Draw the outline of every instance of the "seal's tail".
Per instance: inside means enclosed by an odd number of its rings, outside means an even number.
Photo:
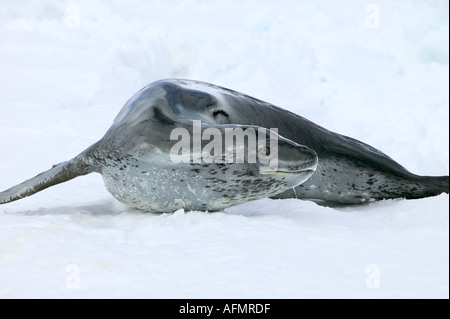
[[[440,176],[438,177],[425,177],[428,181],[429,189],[431,196],[438,195],[442,193],[449,193],[449,176]]]
[[[0,204],[4,204],[10,202],[29,196],[54,185],[67,181],[79,176],[85,175],[93,171],[91,167],[88,165],[78,156],[71,160],[54,165],[52,168],[26,181],[0,193]]]
[[[405,198],[410,199],[416,199],[434,196],[444,193],[449,193],[449,176],[416,176],[414,179],[410,181],[410,188],[406,192]]]

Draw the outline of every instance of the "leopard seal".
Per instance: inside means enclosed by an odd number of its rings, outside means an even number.
[[[193,136],[196,128],[193,124],[193,118],[184,113],[184,106],[173,99],[157,84],[139,92],[127,102],[104,137],[71,160],[55,165],[49,170],[5,191],[0,194],[0,204],[4,204],[33,194],[51,186],[67,181],[73,178],[95,172],[102,175],[107,190],[118,200],[132,207],[151,212],[172,212],[180,209],[191,210],[218,211],[230,206],[254,200],[270,197],[296,186],[309,178],[314,172],[318,163],[317,154],[312,150],[289,140],[268,129],[249,125],[203,123],[197,120],[199,133],[212,132],[217,136],[226,136],[230,132],[233,139],[238,137],[239,132],[245,133],[242,143],[233,143],[231,152],[227,151],[227,143],[219,143],[220,151],[215,150],[214,157],[210,161],[206,160],[211,152],[204,154],[206,145],[210,143],[209,139],[202,139],[198,149],[187,152],[189,159],[185,161],[174,161],[173,147],[180,141],[171,138],[172,132],[182,130]],[[230,153],[233,157],[227,161],[221,159]],[[255,141],[252,154],[249,140]],[[276,155],[276,165],[268,165]],[[262,146],[256,145],[256,141],[263,141]],[[238,153],[243,155],[241,159],[236,158]],[[242,148],[242,152],[237,152],[238,146]],[[266,161],[259,160],[264,156]],[[195,141],[189,141],[189,146]]]
[[[136,93],[122,108],[111,127],[101,140],[70,161],[59,164],[51,169],[0,194],[0,205],[35,193],[43,189],[79,176],[94,172],[102,174],[107,188],[114,197],[131,206],[150,211],[172,211],[180,208],[206,210],[218,210],[247,201],[265,197],[278,198],[295,198],[315,201],[327,205],[362,204],[377,200],[397,198],[416,199],[449,192],[449,176],[421,176],[411,173],[391,158],[373,147],[355,139],[328,130],[294,113],[239,92],[205,82],[181,79],[166,79],[151,83]],[[178,167],[167,160],[170,129],[182,126],[186,128],[193,121],[201,121],[205,129],[210,126],[222,129],[238,126],[247,127],[276,128],[282,146],[280,156],[281,167],[279,171],[261,175],[257,164],[253,165],[243,163],[219,164],[192,164]]]

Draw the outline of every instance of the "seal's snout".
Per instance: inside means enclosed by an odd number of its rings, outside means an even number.
[[[318,164],[318,158],[317,154],[314,150],[302,145],[298,145],[300,155],[299,156],[298,160],[304,162],[298,164],[299,170],[310,170],[315,171],[316,168]]]
[[[275,169],[271,169],[261,170],[261,174],[282,174],[307,175],[308,177],[312,175],[316,169],[318,164],[318,157],[315,151],[305,146],[295,143],[291,141],[282,141],[279,146],[278,155],[277,167]]]
[[[297,144],[292,146],[290,151],[283,154],[279,154],[281,155],[279,161],[280,171],[289,171],[294,173],[297,172],[309,171],[314,172],[318,164],[318,157],[315,151],[307,147],[302,145]]]

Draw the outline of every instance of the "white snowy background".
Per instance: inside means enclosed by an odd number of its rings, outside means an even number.
[[[72,157],[102,137],[127,99],[144,85],[161,78],[180,77],[206,81],[241,91],[299,114],[331,130],[354,137],[382,150],[414,173],[425,175],[449,175],[449,5],[447,0],[421,1],[406,0],[274,1],[154,1],[68,1],[62,0],[0,1],[0,191],[10,187]],[[91,174],[51,188],[26,199],[0,206],[0,298],[335,298],[449,298],[449,195],[417,200],[388,200],[364,206],[334,209],[299,200],[264,200],[248,203],[216,213],[178,211],[172,214],[150,214],[121,205],[105,190],[100,174]]]

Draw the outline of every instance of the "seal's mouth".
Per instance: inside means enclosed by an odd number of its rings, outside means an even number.
[[[292,165],[286,164],[276,167],[264,166],[259,168],[260,174],[266,175],[270,174],[271,175],[282,175],[286,174],[303,175],[303,176],[308,175],[312,175],[315,171],[318,165],[318,160],[316,157],[314,160],[308,161],[303,163],[299,165]]]
[[[267,169],[267,170],[260,169],[260,174],[267,175],[273,175],[292,174],[313,174],[315,171],[315,169],[294,170],[271,170]]]

